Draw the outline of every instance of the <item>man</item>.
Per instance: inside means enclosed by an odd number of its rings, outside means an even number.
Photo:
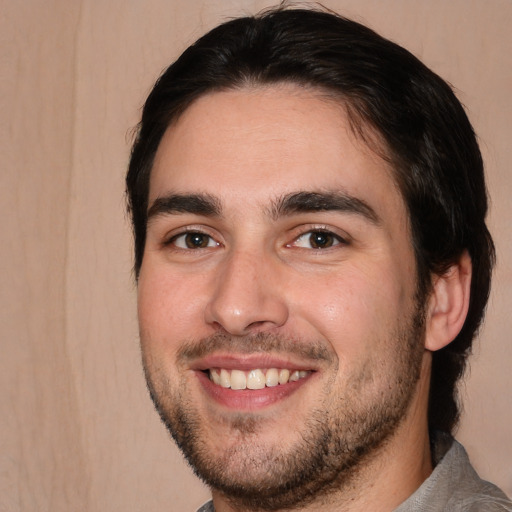
[[[211,31],[192,46],[162,75],[146,101],[126,180],[135,236],[135,255],[142,354],[148,385],[158,412],[195,471],[212,489],[213,500],[200,509],[206,511],[292,510],[313,511],[512,510],[512,504],[497,487],[478,479],[462,447],[450,437],[458,419],[456,388],[487,301],[495,249],[485,223],[487,204],[481,156],[470,123],[450,87],[408,52],[358,24],[325,12],[277,9],[255,17],[233,20]]]

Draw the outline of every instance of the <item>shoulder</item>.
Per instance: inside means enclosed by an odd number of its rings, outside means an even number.
[[[201,506],[197,511],[198,512],[215,512],[212,501],[208,501],[208,502]]]
[[[453,441],[452,451],[454,464],[449,468],[459,476],[453,489],[453,495],[448,504],[457,505],[454,509],[463,512],[512,512],[512,501],[495,485],[480,478],[470,463],[468,456],[463,447],[455,441]]]
[[[496,486],[480,478],[472,466],[466,452],[462,446],[449,435],[437,432],[433,436],[433,454],[436,465],[431,475],[410,498],[397,508],[395,512],[415,512],[419,511],[432,512],[512,512],[512,501]]]
[[[461,492],[454,492],[453,504],[457,503],[457,510],[461,510],[461,512],[512,512],[512,503],[504,493],[499,488],[492,484],[480,479],[472,490],[466,489]]]
[[[485,496],[481,497],[477,495],[469,504],[460,510],[466,512],[512,512],[512,502],[506,498],[489,497]]]

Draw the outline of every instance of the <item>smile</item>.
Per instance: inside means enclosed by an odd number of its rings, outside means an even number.
[[[222,368],[213,368],[208,370],[209,379],[215,384],[225,388],[229,388],[233,390],[243,390],[247,389],[254,390],[262,389],[266,387],[274,387],[297,381],[306,377],[313,372],[305,370],[295,370],[271,368],[267,369],[254,369],[246,371],[235,369],[230,370]]]

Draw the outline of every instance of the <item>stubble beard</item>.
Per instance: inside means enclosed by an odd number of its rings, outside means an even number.
[[[322,400],[302,425],[297,425],[297,441],[285,450],[278,446],[269,446],[258,443],[259,426],[265,427],[265,421],[256,414],[241,414],[231,419],[226,428],[236,436],[237,442],[218,456],[213,456],[211,449],[205,441],[203,420],[199,415],[196,407],[189,399],[185,386],[172,390],[167,377],[143,357],[147,382],[151,397],[161,418],[196,474],[209,486],[222,494],[239,511],[262,511],[292,510],[322,499],[326,504],[331,495],[351,486],[369,461],[395,433],[406,414],[415,392],[420,374],[423,351],[424,329],[423,313],[419,308],[394,336],[395,353],[388,355],[386,386],[380,393],[363,398],[357,391],[364,392],[364,383],[375,376],[366,368],[354,378],[351,386],[333,400]],[[249,342],[214,336],[194,345],[203,347],[224,346],[256,347],[256,338]],[[287,346],[286,342],[267,336],[260,336],[259,350],[265,351],[271,346]]]

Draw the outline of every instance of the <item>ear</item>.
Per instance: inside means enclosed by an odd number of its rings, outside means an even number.
[[[450,266],[444,274],[434,276],[433,289],[430,296],[427,317],[425,348],[431,351],[436,351],[446,346],[458,335],[465,321],[469,306],[472,267],[470,255],[465,251],[456,263]]]

